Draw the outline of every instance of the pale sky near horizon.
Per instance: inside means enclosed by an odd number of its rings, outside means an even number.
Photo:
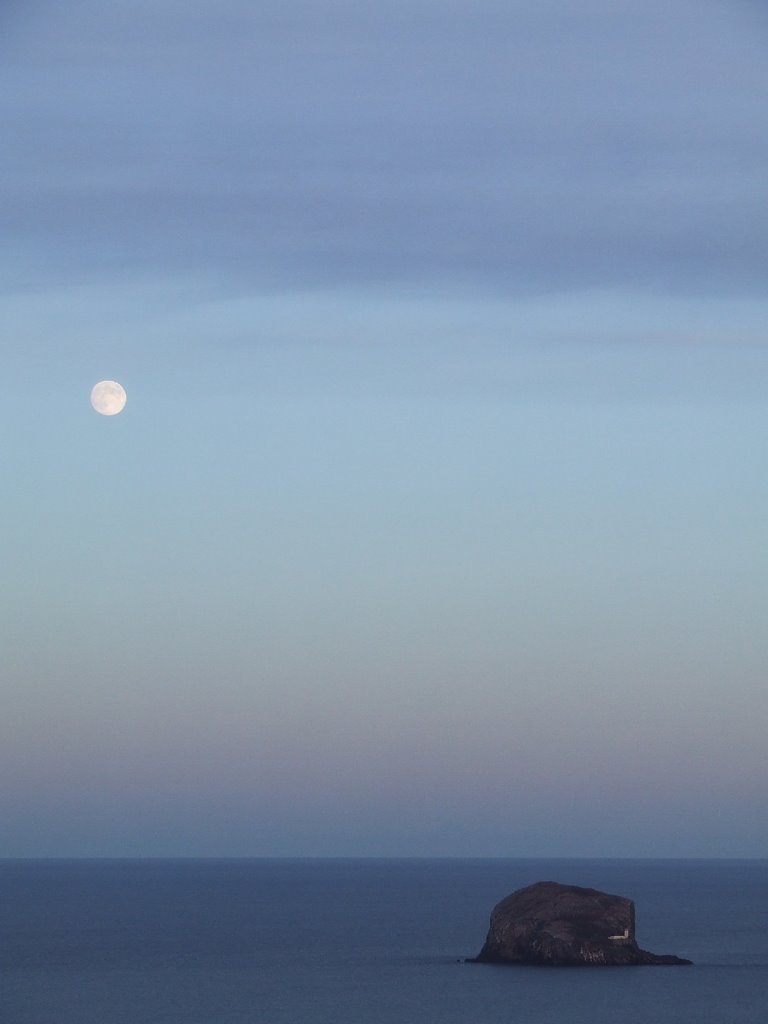
[[[0,484],[2,491],[0,638],[0,856],[766,856],[768,519],[768,203],[768,18],[758,3],[627,0],[312,0],[35,3],[0,7]],[[90,388],[103,377],[125,385],[129,403],[118,417],[100,417],[89,407]]]

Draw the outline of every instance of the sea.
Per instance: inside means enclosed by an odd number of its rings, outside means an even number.
[[[4,1024],[683,1024],[768,1024],[768,860],[271,860],[245,860],[0,860],[0,1021]],[[642,948],[693,959],[692,967],[559,968],[479,965],[464,961],[480,952],[493,904],[517,888],[544,880],[594,887],[635,900],[637,940]]]

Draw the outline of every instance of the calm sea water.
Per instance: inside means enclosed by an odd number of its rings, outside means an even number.
[[[210,861],[0,861],[0,1020],[5,1024],[449,1024],[616,1024],[767,1024],[768,1012],[768,861],[602,861],[464,860]],[[637,906],[637,937],[642,947],[694,959],[690,968],[557,969],[474,965],[458,962],[480,951],[492,905],[517,887],[547,879],[596,887],[634,898]]]

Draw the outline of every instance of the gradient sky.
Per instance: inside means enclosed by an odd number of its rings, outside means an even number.
[[[766,856],[768,519],[768,202],[768,18],[758,1],[562,0],[219,0],[17,2],[0,7],[0,509],[0,856],[167,855]],[[88,405],[90,387],[104,377],[124,384],[129,403],[120,417],[101,418]]]

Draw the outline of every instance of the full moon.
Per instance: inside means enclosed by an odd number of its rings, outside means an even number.
[[[109,380],[105,380],[96,384],[92,389],[90,398],[93,409],[102,415],[109,416],[116,415],[122,411],[127,401],[126,391],[119,383]]]

